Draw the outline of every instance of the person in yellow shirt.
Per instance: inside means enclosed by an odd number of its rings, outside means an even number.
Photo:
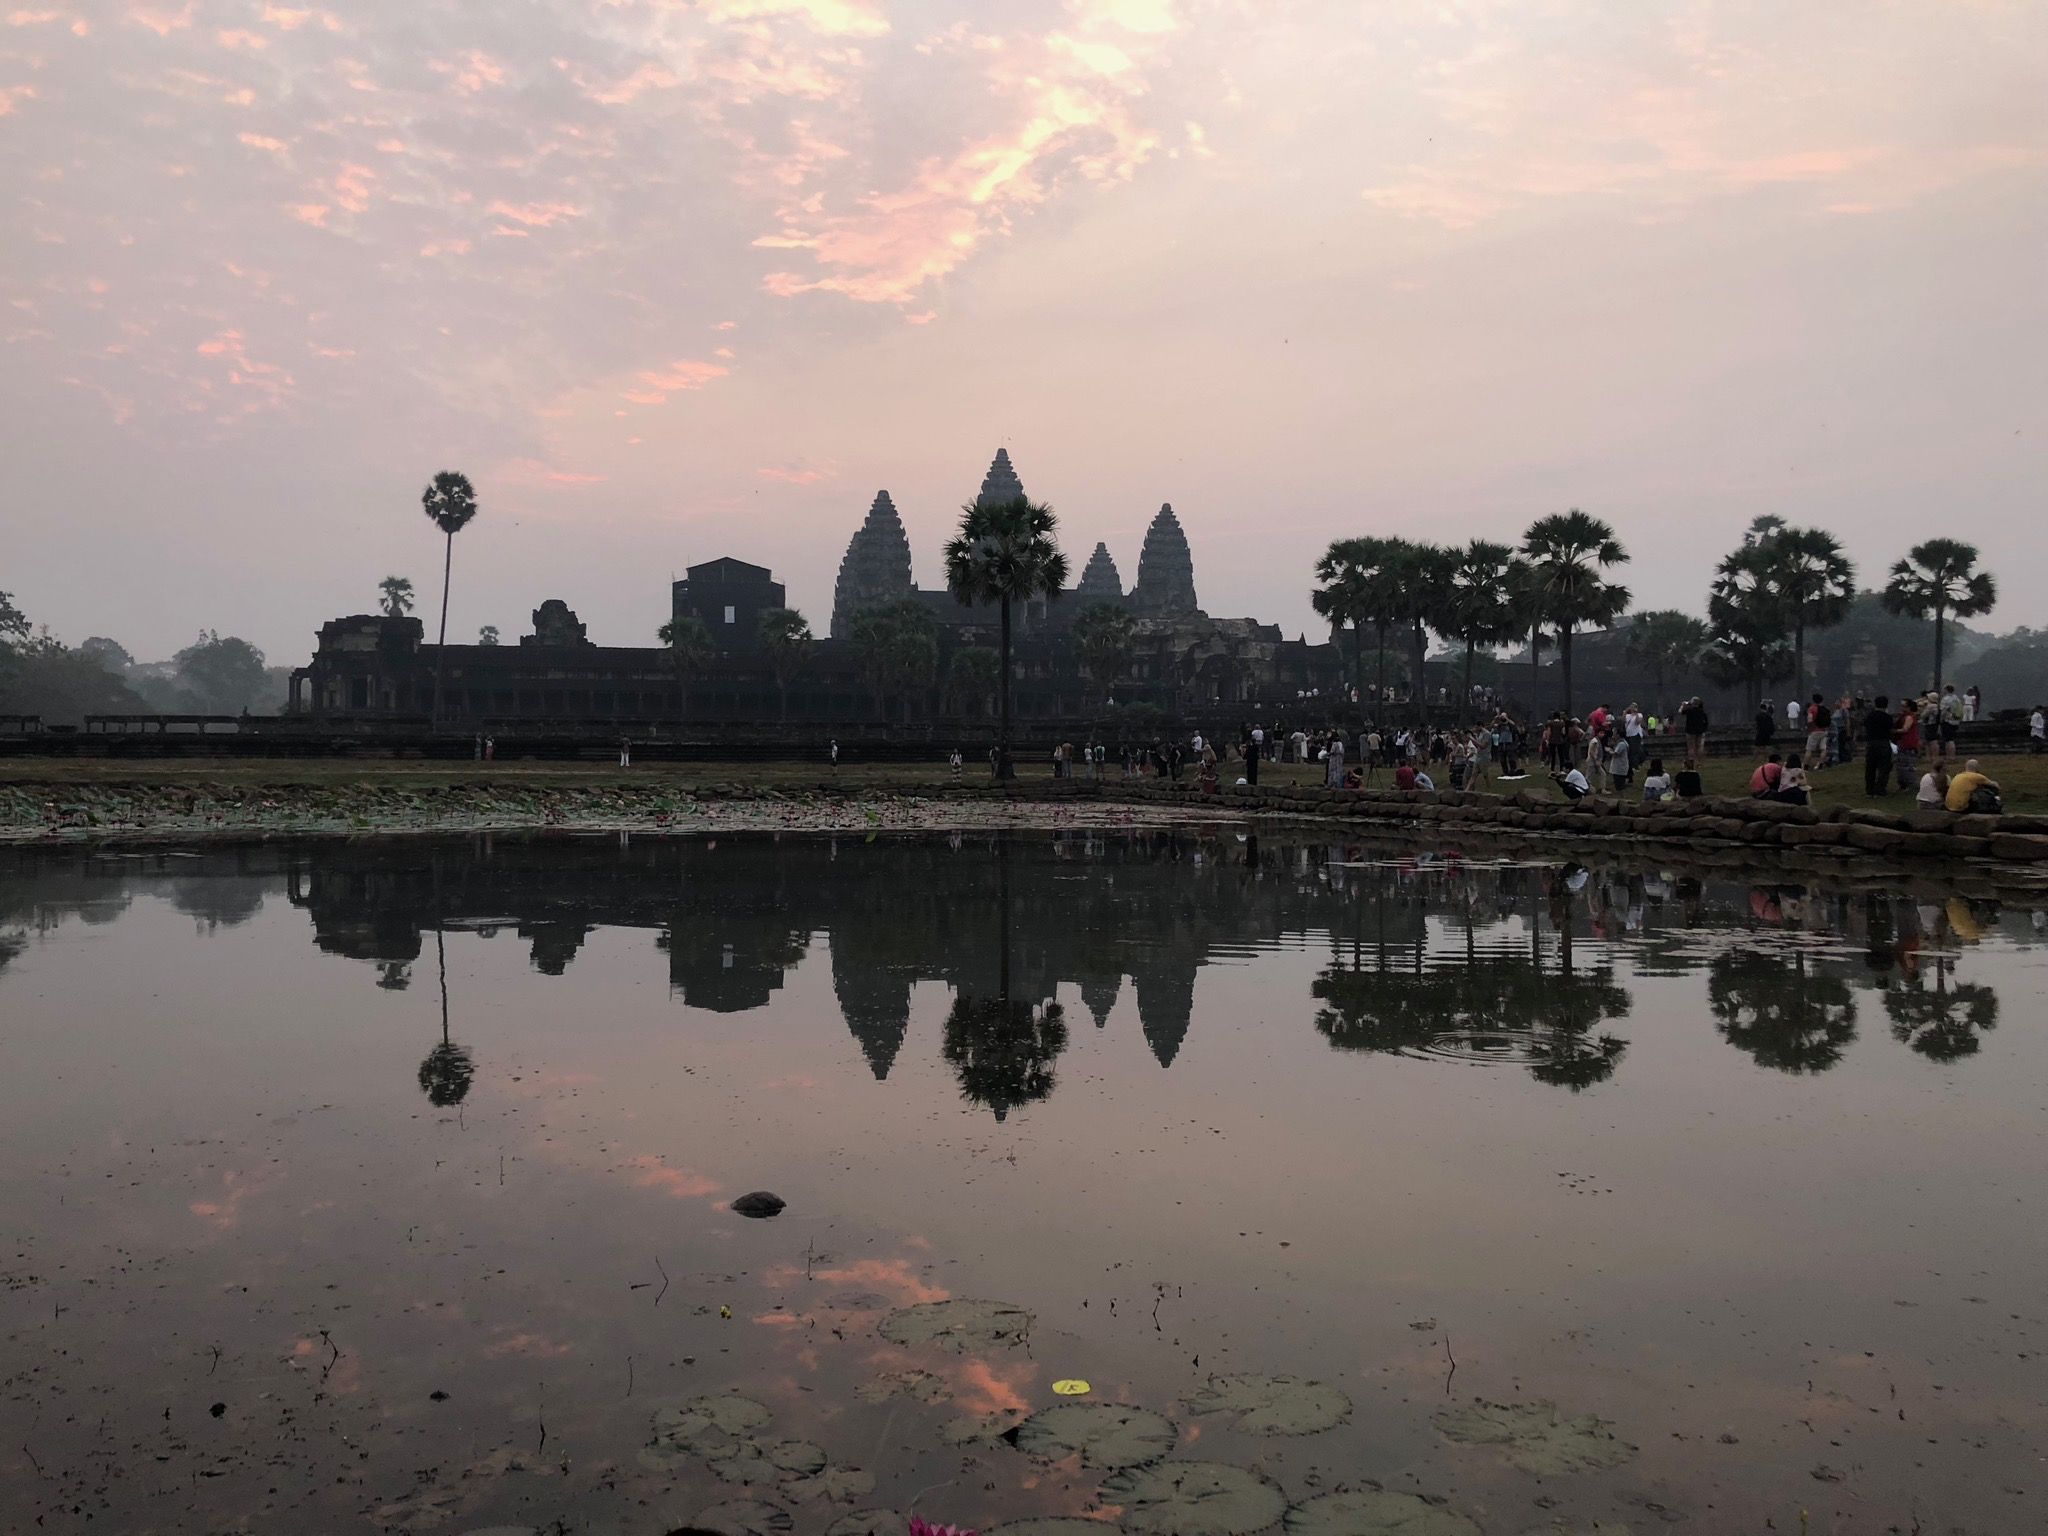
[[[1988,789],[1996,796],[1999,791],[1998,783],[1981,772],[1978,759],[1969,759],[1966,764],[1964,771],[1953,776],[1950,781],[1945,803],[1949,811],[1959,813],[1970,811],[1972,798],[1979,790]]]

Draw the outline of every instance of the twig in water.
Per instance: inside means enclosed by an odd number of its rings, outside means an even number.
[[[630,1397],[633,1391],[634,1371],[633,1356],[629,1353],[626,1358],[628,1370],[628,1378],[626,1396]]]
[[[498,1162],[498,1183],[501,1188],[504,1184],[504,1154],[501,1148],[499,1153]]]
[[[1455,1374],[1457,1366],[1451,1347],[1447,1330],[1443,1336],[1443,1343],[1449,1367],[1446,1378],[1444,1390],[1447,1396],[1451,1391],[1451,1382]]]
[[[342,1356],[342,1352],[332,1339],[328,1330],[320,1329],[320,1336],[331,1352],[329,1360],[323,1368],[322,1379],[324,1383],[334,1366]]]
[[[537,1391],[537,1419],[539,1426],[539,1437],[536,1449],[536,1455],[543,1454],[547,1437],[547,1432],[544,1416],[544,1387],[539,1387]]]
[[[662,1274],[662,1284],[653,1303],[658,1306],[670,1283],[669,1278],[657,1254],[654,1259],[657,1269]]]
[[[26,1456],[38,1477],[43,1476],[43,1469],[25,1440],[21,1445],[22,1452]]]
[[[208,1376],[213,1376],[223,1352],[219,1345],[210,1346],[212,1355],[212,1359],[209,1367]]]
[[[906,1512],[914,1511],[920,1501],[928,1494],[953,1485],[957,1480],[949,1479],[926,1487],[913,1496],[906,1508]]]
[[[814,1253],[814,1238],[807,1241],[807,1252],[806,1275],[807,1281],[813,1279]]]

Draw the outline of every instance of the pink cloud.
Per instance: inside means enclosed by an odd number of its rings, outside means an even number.
[[[660,369],[642,370],[635,377],[641,388],[627,391],[623,397],[634,404],[662,404],[671,392],[695,390],[719,378],[727,376],[730,370],[721,364],[699,359],[680,359]]]
[[[376,173],[368,167],[351,163],[343,166],[333,179],[333,194],[337,203],[348,212],[360,213],[368,207],[371,188],[378,179]]]
[[[605,483],[608,477],[600,473],[587,473],[560,469],[535,458],[515,459],[500,467],[496,478],[503,482],[516,485],[550,488],[574,488]]]
[[[18,9],[8,14],[6,19],[9,26],[16,27],[41,26],[59,20],[63,14],[57,10],[37,11]]]
[[[286,146],[283,141],[273,137],[245,131],[238,134],[239,143],[278,156],[283,156],[286,152]]]
[[[562,220],[582,218],[586,210],[579,206],[564,202],[526,203],[515,204],[503,201],[496,201],[489,205],[487,212],[529,227],[551,227]]]
[[[24,84],[10,87],[0,87],[0,117],[6,117],[14,114],[19,103],[39,99],[39,93],[33,85]]]
[[[438,241],[431,241],[421,246],[418,253],[422,258],[430,258],[442,255],[458,255],[467,254],[472,248],[472,241],[457,238]]]
[[[814,485],[832,477],[828,471],[809,468],[760,467],[755,471],[758,476],[765,479],[800,486]]]
[[[841,37],[879,37],[890,31],[886,18],[867,0],[700,0],[697,11],[707,20],[717,23],[789,18],[799,20],[818,32]]]
[[[429,63],[429,70],[452,78],[457,88],[466,94],[474,94],[489,86],[501,85],[505,80],[504,66],[480,50],[470,49],[451,60],[436,60]]]
[[[174,11],[144,4],[132,5],[126,14],[126,18],[130,23],[151,30],[161,37],[190,26],[194,7],[191,0]]]
[[[216,32],[216,41],[224,48],[234,51],[260,51],[268,47],[270,41],[259,33],[243,29],[223,29]]]
[[[287,205],[287,210],[294,219],[316,228],[326,228],[328,216],[331,210],[329,205],[313,203]]]

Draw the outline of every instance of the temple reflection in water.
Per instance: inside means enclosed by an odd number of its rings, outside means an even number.
[[[798,967],[825,964],[843,1021],[876,1080],[890,1076],[910,1027],[913,989],[928,983],[951,991],[941,1050],[965,1096],[1001,1115],[1051,1094],[1074,1028],[1106,1028],[1128,985],[1146,1046],[1164,1069],[1188,1046],[1206,969],[1276,948],[1317,957],[1307,996],[1268,998],[1263,1019],[1297,1016],[1338,1051],[1518,1066],[1539,1082],[1582,1091],[1626,1068],[1634,1003],[1641,980],[1699,974],[1718,1033],[1764,1069],[1806,1075],[1831,1069],[1875,1018],[1893,1039],[1934,1063],[1966,1059],[1998,1023],[1998,996],[1971,972],[1970,950],[1989,939],[2039,944],[2044,916],[1962,898],[1743,882],[1618,862],[1605,868],[1478,862],[1361,842],[1309,844],[1210,830],[927,837],[726,836],[715,840],[572,838],[306,845],[113,860],[53,849],[9,853],[0,864],[0,974],[40,931],[65,921],[110,922],[140,893],[165,898],[204,932],[248,921],[274,892],[305,913],[318,949],[365,963],[367,983],[390,989],[446,984],[445,937],[458,932],[524,943],[535,973],[564,977],[599,929],[646,930],[678,1004],[723,1015],[767,1007]],[[420,1078],[435,1104],[459,1104],[478,1066],[445,1029]]]

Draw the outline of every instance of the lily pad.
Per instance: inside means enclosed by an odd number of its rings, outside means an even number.
[[[820,1496],[834,1502],[850,1503],[874,1493],[875,1481],[872,1475],[856,1467],[834,1465],[813,1478],[807,1478],[797,1485],[797,1490],[803,1497]]]
[[[692,1522],[696,1527],[725,1536],[787,1536],[793,1529],[792,1517],[779,1507],[757,1501],[732,1501],[713,1506],[699,1513]]]
[[[1622,1465],[1636,1457],[1636,1447],[1616,1437],[1609,1422],[1590,1415],[1572,1419],[1563,1418],[1554,1403],[1500,1404],[1477,1399],[1465,1408],[1441,1410],[1432,1420],[1440,1433],[1455,1443],[1498,1447],[1513,1466],[1538,1475],[1560,1475],[1593,1471]]]
[[[721,1392],[713,1397],[697,1397],[679,1407],[666,1407],[653,1414],[653,1440],[640,1448],[639,1463],[655,1473],[670,1473],[690,1459],[722,1462],[756,1445],[753,1435],[767,1428],[774,1414],[751,1398]]]
[[[725,1481],[742,1484],[767,1484],[785,1480],[813,1479],[826,1470],[827,1458],[823,1449],[808,1441],[788,1440],[772,1442],[746,1441],[733,1454],[713,1461],[712,1472]]]
[[[1157,1463],[1114,1473],[1102,1484],[1103,1499],[1123,1505],[1125,1529],[1154,1536],[1248,1536],[1273,1524],[1285,1512],[1286,1500],[1276,1485],[1252,1471],[1222,1463],[1189,1461]]]
[[[892,1511],[871,1509],[850,1513],[833,1522],[825,1531],[825,1536],[901,1536],[907,1525],[901,1516]]]
[[[984,1536],[1120,1536],[1121,1527],[1109,1523],[1077,1517],[1049,1517],[1005,1524],[990,1529]]]
[[[1287,1511],[1283,1527],[1288,1536],[1481,1536],[1481,1527],[1469,1518],[1413,1494],[1372,1490],[1328,1494],[1307,1500]]]
[[[1015,1444],[1030,1454],[1056,1459],[1077,1454],[1085,1465],[1106,1469],[1120,1469],[1157,1461],[1172,1451],[1179,1433],[1171,1421],[1152,1410],[1125,1405],[1090,1403],[1062,1403],[1039,1410],[1021,1424]]]
[[[1004,1303],[962,1297],[910,1306],[888,1314],[879,1330],[888,1340],[908,1346],[932,1344],[960,1353],[1013,1345],[1027,1337],[1034,1318],[1030,1312]]]
[[[855,1395],[863,1401],[874,1403],[900,1398],[930,1404],[948,1400],[952,1395],[950,1386],[942,1377],[922,1370],[909,1369],[903,1371],[885,1372],[855,1388]]]
[[[1241,1374],[1212,1377],[1206,1385],[1188,1397],[1188,1408],[1197,1414],[1232,1413],[1238,1429],[1261,1435],[1305,1435],[1329,1429],[1349,1418],[1352,1404],[1348,1396],[1335,1386],[1288,1376]]]

